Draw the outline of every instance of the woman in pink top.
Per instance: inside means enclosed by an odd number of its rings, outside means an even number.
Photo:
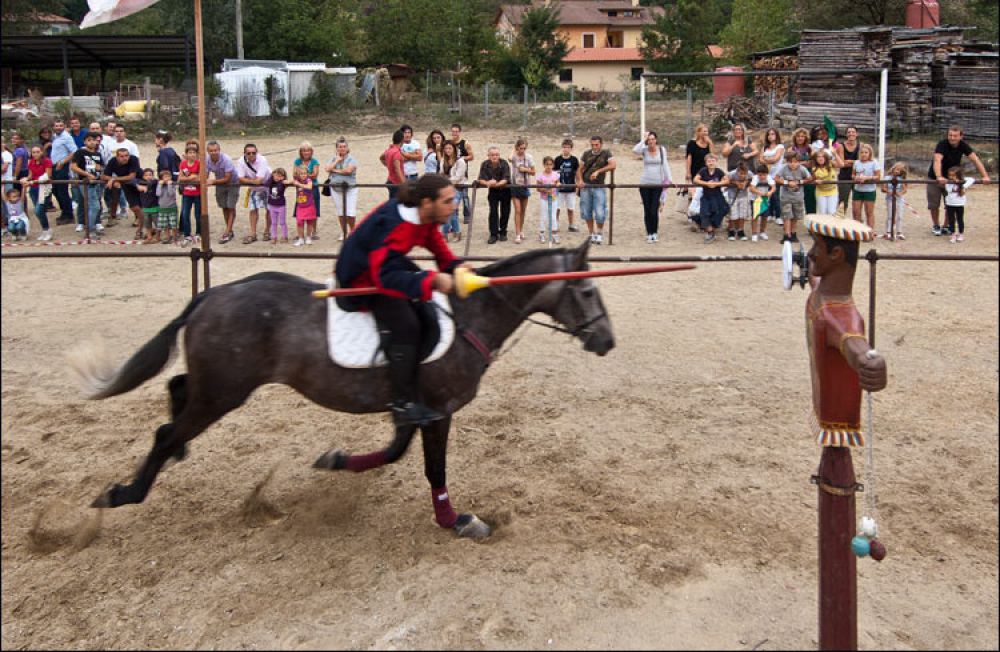
[[[536,176],[536,184],[540,185],[538,189],[540,200],[540,218],[539,241],[544,244],[547,240],[554,244],[559,244],[559,239],[556,206],[555,186],[559,186],[560,176],[554,169],[554,160],[550,155],[543,158],[543,172]],[[541,187],[543,185],[552,187]]]

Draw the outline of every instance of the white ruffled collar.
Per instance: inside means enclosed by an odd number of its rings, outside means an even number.
[[[421,223],[417,208],[418,207],[408,207],[399,202],[398,207],[398,213],[403,220],[412,224],[418,225]]]

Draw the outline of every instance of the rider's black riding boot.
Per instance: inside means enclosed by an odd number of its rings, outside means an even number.
[[[418,354],[417,347],[412,345],[389,345],[388,350],[390,385],[392,394],[391,409],[395,426],[414,425],[421,425],[444,418],[443,415],[429,408],[420,401],[417,386]]]

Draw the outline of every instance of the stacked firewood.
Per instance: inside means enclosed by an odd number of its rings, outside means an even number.
[[[742,96],[731,96],[723,102],[714,106],[712,110],[712,122],[714,123],[719,119],[731,124],[743,123],[747,128],[758,128],[765,125],[767,118],[767,106],[754,99]]]
[[[788,97],[790,90],[793,95],[797,93],[798,87],[798,81],[796,77],[782,76],[755,76],[754,81],[754,94],[766,96],[773,91],[777,101],[781,101]],[[753,61],[753,70],[796,70],[798,66],[798,57],[794,55],[763,56]]]

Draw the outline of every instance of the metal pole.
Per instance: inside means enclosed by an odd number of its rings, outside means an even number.
[[[62,64],[64,79],[64,87],[66,95],[70,97],[71,109],[72,111],[72,97],[71,80],[69,71],[68,58],[67,44],[64,39],[62,42]]]
[[[211,246],[208,210],[207,171],[206,134],[206,122],[207,100],[205,93],[203,38],[201,0],[194,0],[194,16],[198,104],[198,134],[200,163],[199,168],[199,182],[201,209],[196,217],[201,235],[201,243],[206,255],[203,256],[204,264],[204,286],[206,290],[211,286],[210,266]]]
[[[885,151],[886,129],[888,88],[888,68],[882,68],[880,76],[879,107],[878,148],[878,157],[880,168],[880,176],[884,173],[885,163]]]
[[[476,197],[478,186],[473,186],[471,195],[469,215],[466,232],[466,242],[463,256],[467,257],[469,253],[472,236],[472,229],[474,221],[474,216],[476,205]]]
[[[689,86],[686,90],[686,126],[685,137],[691,137],[693,126],[692,118],[693,108],[693,91]]]
[[[485,118],[489,119],[489,81],[486,81],[484,85],[484,98],[485,114]]]
[[[620,97],[620,101],[621,105],[620,114],[619,142],[624,142],[626,110],[627,108],[627,90],[622,90]]]
[[[856,598],[857,588],[856,559],[851,547],[856,513],[854,496],[856,483],[850,448],[842,447],[824,446],[817,475],[818,485],[819,613],[819,650],[857,650],[857,617]]]
[[[646,133],[646,81],[644,75],[640,77],[640,138]]]
[[[768,115],[768,122],[767,127],[768,129],[773,127],[774,115],[775,98],[775,94],[773,88],[769,92]]]
[[[429,104],[430,98],[430,73],[429,68],[426,72],[425,88],[425,92],[426,100]]]
[[[85,239],[89,240],[91,236],[89,217],[89,179],[84,178],[80,180],[80,183],[76,186],[80,189],[82,183],[81,202],[83,215]]]
[[[242,16],[242,0],[235,0],[235,22],[236,44],[237,59],[244,59],[243,33]]]
[[[615,178],[615,170],[610,170],[610,180],[611,182],[609,194],[609,207],[608,218],[609,222],[608,227],[608,246],[613,245],[614,206]]]
[[[889,190],[892,195],[892,199],[890,204],[889,227],[889,233],[888,233],[890,240],[895,241],[898,229],[897,228],[897,209],[898,197],[895,195],[899,188],[899,178],[894,176],[889,186]]]
[[[569,128],[570,138],[574,138],[574,113],[575,91],[575,86],[571,84],[570,89],[570,121]]]
[[[462,113],[462,107],[461,84],[461,79],[457,80],[458,104],[458,114],[461,115]]]
[[[528,121],[528,88],[527,84],[524,84],[523,89],[523,120],[522,129],[526,129]]]

